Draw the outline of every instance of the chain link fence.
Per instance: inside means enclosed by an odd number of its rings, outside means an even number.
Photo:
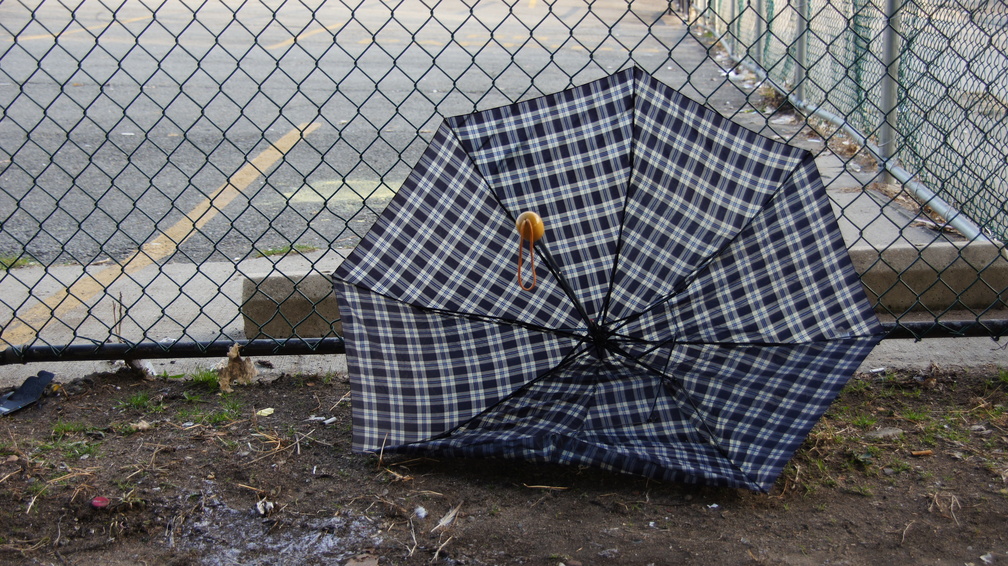
[[[979,334],[998,337],[1005,332],[1008,277],[1003,243],[1008,227],[1005,191],[1006,19],[1003,4],[877,4],[862,0],[772,0],[675,2],[611,0],[190,1],[186,0],[3,0],[0,4],[0,256],[0,311],[5,362],[221,355],[235,341],[256,355],[341,351],[340,326],[326,276],[359,240],[400,185],[443,118],[562,90],[634,65],[749,128],[815,152],[853,256],[877,311],[896,336]]]

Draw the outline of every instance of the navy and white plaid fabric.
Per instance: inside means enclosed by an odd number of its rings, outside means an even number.
[[[355,450],[429,451],[462,456],[504,457],[590,465],[658,478],[768,490],[804,438],[882,334],[851,263],[810,153],[761,137],[690,100],[635,68],[606,78],[556,94],[445,121],[411,175],[370,232],[333,276],[343,321],[352,387]],[[517,235],[514,220],[523,211],[538,212],[546,224],[546,236],[536,244],[538,286],[527,293],[516,282]]]

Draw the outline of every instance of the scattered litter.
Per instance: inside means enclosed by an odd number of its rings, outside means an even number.
[[[239,353],[240,346],[236,343],[229,348],[227,364],[219,371],[219,383],[221,391],[226,393],[234,391],[230,384],[250,384],[257,374],[257,370],[251,360],[242,358]]]
[[[333,424],[337,419],[337,417],[331,417],[324,420],[323,419],[323,424],[328,425]]]
[[[47,387],[54,377],[53,373],[46,371],[40,371],[36,376],[32,376],[26,379],[20,387],[0,397],[0,416],[6,415],[25,407],[39,400]]]
[[[139,432],[147,431],[152,429],[153,427],[150,423],[145,420],[141,420],[135,423],[131,423],[130,426],[134,431]]]
[[[888,369],[885,367],[880,367],[878,368],[874,368],[870,369],[868,373],[873,374],[885,373],[884,372]]]
[[[257,502],[256,507],[257,512],[262,516],[267,516],[273,511],[274,507],[274,503],[266,499],[262,499]]]
[[[865,438],[880,440],[897,438],[903,435],[905,433],[902,429],[894,427],[885,427],[872,431],[865,434]]]
[[[346,566],[379,566],[379,560],[377,556],[366,554],[360,554],[352,557],[346,562]]]
[[[792,115],[788,115],[777,118],[771,120],[771,123],[780,125],[793,124],[795,121],[795,117]]]
[[[994,562],[994,557],[993,553],[988,553],[979,557],[984,564],[993,564]]]
[[[713,503],[706,506],[710,509],[716,510],[717,509],[720,507],[719,504],[715,503]]]
[[[152,380],[156,378],[155,368],[153,366],[148,360],[127,360],[126,365],[130,368],[138,372],[142,373],[144,378],[148,380]]]
[[[458,514],[461,504],[460,504],[451,509],[440,519],[438,523],[430,532],[433,532],[439,529],[445,529],[453,524]]]
[[[110,501],[107,497],[101,496],[95,496],[90,502],[91,506],[96,509],[103,509],[109,506]]]
[[[274,408],[265,408],[256,412],[256,416],[263,417],[269,416],[273,414],[274,412]]]
[[[524,487],[532,489],[538,489],[550,491],[561,491],[569,489],[569,487],[559,486],[539,485],[535,485],[523,484]]]
[[[921,457],[932,456],[933,454],[933,450],[927,449],[928,450],[923,450],[911,451],[911,455],[917,457]]]
[[[988,429],[983,425],[977,424],[979,425],[974,425],[970,427],[970,431],[977,433],[982,436],[987,436],[991,435],[994,431],[990,429]]]

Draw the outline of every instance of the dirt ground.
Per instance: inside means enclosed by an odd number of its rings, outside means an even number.
[[[792,461],[770,494],[663,483],[594,470],[498,461],[453,461],[353,454],[350,450],[350,386],[343,375],[285,376],[220,393],[211,373],[145,380],[126,370],[73,380],[32,406],[0,420],[0,564],[332,564],[367,566],[391,564],[840,564],[1008,564],[1008,371],[996,368],[954,372],[934,368],[929,372],[856,375]]]

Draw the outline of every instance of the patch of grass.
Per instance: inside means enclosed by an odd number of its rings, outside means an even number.
[[[203,414],[201,411],[194,408],[182,408],[176,414],[176,418],[182,422],[200,422],[203,418]]]
[[[951,442],[964,443],[970,440],[970,433],[959,426],[952,426],[945,424],[937,431],[937,435]]]
[[[222,401],[222,410],[236,419],[240,416],[243,405],[239,400],[225,397]]]
[[[23,255],[18,256],[6,255],[0,255],[0,270],[6,271],[10,269],[25,267],[36,264],[38,263],[31,258]]]
[[[206,403],[207,401],[203,399],[201,395],[197,393],[190,391],[184,391],[182,394],[183,397],[187,402],[195,404],[202,403]]]
[[[852,493],[866,497],[873,497],[874,494],[870,487],[866,485],[856,485],[849,488]]]
[[[158,413],[164,411],[166,407],[164,404],[152,399],[149,392],[145,391],[141,391],[134,394],[123,400],[120,400],[115,406],[122,410],[136,410],[142,412],[149,412]]]
[[[854,417],[850,420],[851,425],[862,429],[866,429],[874,426],[877,422],[877,418],[870,415],[861,414]]]
[[[67,422],[59,420],[53,425],[52,436],[57,439],[61,439],[69,435],[81,433],[87,430],[87,428],[82,422]]]
[[[915,410],[904,410],[901,415],[903,419],[913,422],[917,423],[921,423],[925,422],[930,421],[930,415],[927,411]]]
[[[215,391],[219,390],[219,376],[217,370],[211,369],[205,369],[198,371],[191,376],[191,381],[194,386],[200,387],[211,391]]]
[[[125,399],[118,402],[116,406],[121,409],[134,409],[142,411],[146,410],[150,404],[151,400],[149,392],[141,391]]]
[[[994,376],[987,381],[987,385],[992,388],[1008,386],[1008,369],[999,369],[996,376]]]
[[[899,459],[895,459],[890,462],[888,467],[892,469],[895,473],[899,473],[908,472],[912,470],[912,466],[908,462]]]
[[[205,414],[202,420],[208,424],[217,425],[232,422],[240,418],[243,406],[239,400],[227,397],[224,397],[221,402],[220,410]]]
[[[922,396],[923,391],[919,388],[914,388],[910,389],[902,389],[902,395],[907,398],[918,399]]]
[[[65,459],[76,459],[87,458],[98,455],[99,447],[99,443],[95,442],[94,443],[84,440],[69,441],[64,439],[60,439],[39,444],[38,450],[47,453],[58,453]]]
[[[295,245],[290,245],[271,248],[257,249],[253,257],[259,257],[280,256],[292,253],[308,253],[319,250],[316,247],[303,244],[293,244]]]
[[[871,384],[867,379],[863,379],[856,376],[854,378],[850,379],[844,388],[842,394],[851,395],[869,392],[871,389]]]

